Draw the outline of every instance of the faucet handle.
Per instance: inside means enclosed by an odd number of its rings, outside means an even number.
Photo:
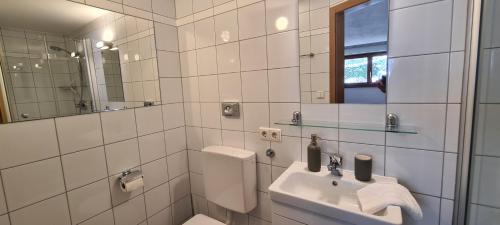
[[[332,165],[336,165],[341,166],[343,161],[343,158],[340,154],[336,153],[326,153],[329,157],[331,166]]]

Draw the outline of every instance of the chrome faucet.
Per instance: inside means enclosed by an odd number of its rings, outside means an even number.
[[[330,161],[328,165],[327,166],[328,170],[330,171],[332,175],[339,177],[343,176],[342,169],[342,167],[341,169],[343,159],[341,155],[337,153],[327,153],[329,156]]]

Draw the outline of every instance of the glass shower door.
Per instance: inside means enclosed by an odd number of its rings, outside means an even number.
[[[478,57],[477,84],[475,98],[475,105],[473,130],[471,152],[471,160],[469,176],[469,187],[467,207],[466,224],[473,225],[500,225],[500,0],[482,0],[482,7],[480,37]]]

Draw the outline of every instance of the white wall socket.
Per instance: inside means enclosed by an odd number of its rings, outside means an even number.
[[[281,129],[275,128],[259,127],[259,134],[261,139],[264,140],[275,142],[281,142],[282,138],[282,136]]]

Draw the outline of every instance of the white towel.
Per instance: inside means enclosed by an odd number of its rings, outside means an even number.
[[[403,210],[416,220],[420,220],[424,217],[421,209],[419,205],[408,189],[403,186],[396,183],[373,183],[357,191],[358,198],[362,211],[366,213],[373,214],[378,212],[384,209],[390,205],[399,206],[403,208]]]

